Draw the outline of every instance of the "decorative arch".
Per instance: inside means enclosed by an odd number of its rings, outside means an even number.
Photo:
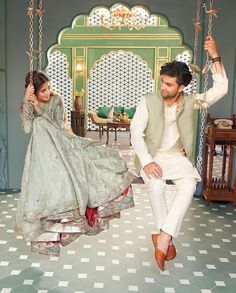
[[[188,45],[184,44],[182,34],[179,29],[170,26],[166,17],[158,13],[151,14],[146,8],[148,16],[148,22],[146,26],[138,30],[134,29],[130,31],[127,27],[118,28],[111,30],[104,27],[100,26],[97,20],[99,16],[98,8],[108,12],[112,10],[114,6],[123,3],[118,3],[110,7],[100,5],[91,10],[90,15],[81,14],[75,17],[70,27],[65,28],[59,33],[57,43],[51,46],[47,52],[48,60],[55,51],[59,51],[66,56],[68,65],[68,76],[73,82],[73,97],[84,89],[85,93],[82,99],[82,105],[84,110],[90,110],[92,106],[90,99],[91,86],[91,82],[94,78],[95,69],[99,62],[101,63],[103,56],[110,56],[111,52],[124,52],[128,52],[138,57],[142,64],[146,64],[146,68],[150,73],[150,77],[153,81],[153,90],[160,88],[160,82],[158,76],[160,67],[165,63],[175,59],[185,51],[192,59],[192,50]],[[129,9],[146,9],[139,5]],[[137,102],[141,96],[137,95]],[[148,92],[150,87],[146,86]],[[125,75],[128,76],[128,69]],[[80,67],[80,71],[75,69]],[[138,75],[138,67],[136,71]],[[100,94],[96,93],[97,97]]]
[[[158,24],[159,18],[157,15],[151,15],[149,10],[145,7],[140,5],[135,5],[135,6],[131,8],[127,5],[122,3],[116,3],[109,8],[102,6],[97,6],[93,8],[89,15],[88,20],[88,25],[91,26],[100,26],[100,20],[103,16],[105,24],[107,22],[109,22],[110,15],[115,11],[120,10],[124,8],[134,13],[134,17],[132,17],[132,21],[136,24],[140,24],[146,26],[155,26]]]

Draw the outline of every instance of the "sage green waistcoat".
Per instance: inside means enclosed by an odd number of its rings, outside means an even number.
[[[145,96],[147,108],[149,115],[147,126],[144,132],[145,136],[144,139],[147,146],[148,150],[153,158],[161,145],[164,126],[164,105],[163,98],[156,92]],[[194,141],[194,100],[193,96],[189,95],[183,95],[179,101],[177,105],[177,125],[179,132],[181,141],[183,145],[186,155],[190,161],[194,164],[194,149],[193,145]],[[140,161],[136,155],[135,162],[135,166],[138,172],[140,171],[141,167]]]

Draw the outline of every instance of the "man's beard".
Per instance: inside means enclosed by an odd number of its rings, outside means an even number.
[[[164,97],[161,91],[161,95],[164,100],[169,99],[175,99],[177,97],[178,93],[177,91],[176,93],[171,95],[171,94],[168,93],[164,94]]]
[[[166,96],[164,97],[162,96],[163,99],[173,99],[177,96],[172,97]]]
[[[161,95],[163,99],[172,99],[176,97],[177,93],[175,95],[171,95],[167,93],[167,94],[163,96],[162,92],[161,91]]]

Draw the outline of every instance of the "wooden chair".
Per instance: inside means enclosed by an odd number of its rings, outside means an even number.
[[[87,113],[88,116],[91,120],[94,125],[98,126],[99,130],[99,134],[100,140],[102,136],[104,131],[103,127],[106,126],[107,122],[112,122],[112,119],[106,118],[104,118],[98,117],[97,113],[94,111]]]

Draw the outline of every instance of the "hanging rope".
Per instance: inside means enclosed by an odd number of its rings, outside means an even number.
[[[196,18],[195,18],[193,23],[195,28],[194,46],[193,60],[193,64],[191,64],[191,68],[194,69],[192,70],[199,73],[200,72],[200,68],[196,65],[197,63],[197,59],[198,53],[197,55],[198,50],[199,38],[199,33],[200,33],[202,29],[201,28],[201,21],[200,17],[201,5],[201,0],[197,0],[196,14]],[[195,88],[195,92],[193,88],[192,93],[196,93],[196,89]]]
[[[39,53],[38,54],[38,69],[42,71],[42,64],[43,48],[42,43],[43,23],[42,16],[44,11],[43,8],[43,0],[39,0],[39,5],[37,10],[36,8],[36,15],[37,15],[39,19],[38,38],[38,50],[36,51],[34,49],[34,0],[30,0],[29,3],[28,10],[27,8],[27,13],[29,17],[29,50],[26,52],[29,58],[29,65],[30,79],[30,83],[32,83],[33,72],[34,68],[34,59],[37,59],[34,55],[35,52]]]
[[[36,11],[36,15],[38,15],[39,21],[38,38],[38,69],[41,70],[42,70],[42,65],[43,47],[43,42],[42,38],[43,28],[43,19],[42,17],[44,12],[43,7],[43,0],[39,0],[39,5],[37,10]]]
[[[202,175],[202,171],[203,153],[203,145],[205,132],[206,116],[206,110],[202,110],[204,111],[199,111],[201,112],[200,125],[199,146],[199,147],[196,166],[198,171],[200,175]],[[204,79],[204,96],[206,100],[206,94],[208,87],[208,77],[209,77],[208,73],[211,66],[211,62],[209,58],[209,54],[207,51],[206,58],[206,63],[204,68],[202,72],[203,73],[205,74]],[[208,30],[207,35],[212,35],[212,17],[215,12],[215,9],[213,9],[213,0],[210,0],[210,9],[206,11],[206,7],[204,3],[203,7],[205,8],[205,12],[208,13]]]
[[[34,40],[33,30],[34,18],[34,0],[30,0],[29,3],[28,10],[27,8],[27,13],[29,17],[29,51],[26,52],[29,58],[29,65],[30,79],[30,83],[32,83],[33,72],[34,64],[34,58],[33,54],[34,50],[33,48]]]

